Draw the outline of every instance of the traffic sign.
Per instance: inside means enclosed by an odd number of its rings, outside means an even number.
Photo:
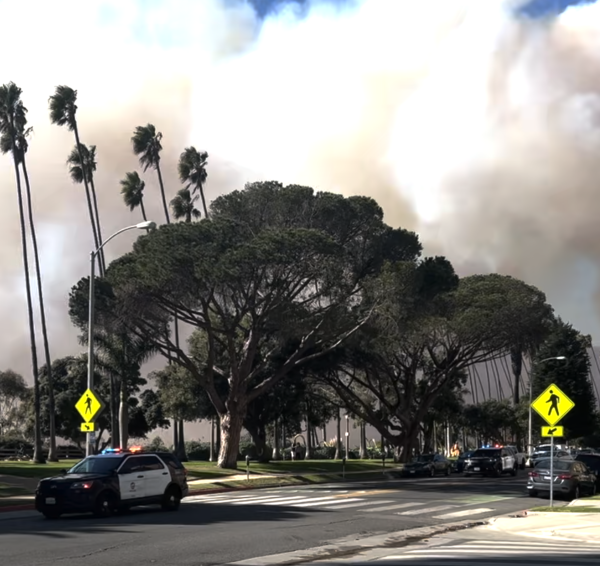
[[[85,422],[92,422],[99,412],[103,409],[104,405],[97,395],[90,389],[87,389],[86,391],[78,401],[75,406]]]
[[[574,402],[554,384],[552,384],[530,405],[546,422],[551,428],[555,425],[575,406]]]
[[[90,433],[95,431],[95,423],[93,422],[89,422],[87,423],[82,423],[80,426],[80,430],[83,432]]]
[[[542,437],[564,437],[564,426],[557,426],[551,427],[547,426],[543,426],[541,434]]]

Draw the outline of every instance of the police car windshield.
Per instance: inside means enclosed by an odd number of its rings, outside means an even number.
[[[498,449],[478,449],[473,453],[473,457],[495,457],[500,456],[500,450]]]
[[[97,457],[91,456],[83,460],[70,469],[68,473],[76,473],[80,474],[87,473],[109,473],[117,469],[123,458],[119,456],[107,456]]]
[[[415,462],[425,463],[428,462],[433,461],[434,457],[433,455],[421,455],[414,459]]]

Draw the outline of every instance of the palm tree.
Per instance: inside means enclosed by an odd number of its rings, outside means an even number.
[[[77,91],[65,85],[56,86],[55,93],[49,99],[49,106],[51,123],[61,126],[67,126],[68,130],[74,132],[76,144],[76,148],[79,154],[79,160],[81,164],[85,162],[82,152],[82,146],[80,139],[76,117],[77,107],[76,103],[77,97]],[[95,217],[92,205],[92,200],[87,176],[83,174],[82,179],[86,193],[89,214],[96,250],[100,244],[98,233],[99,220]],[[101,254],[98,254],[98,262],[99,272],[101,276],[104,274],[104,266],[101,258]]]
[[[96,156],[96,146],[92,144],[89,148],[84,144],[80,144],[80,150],[76,147],[73,148],[67,160],[70,176],[74,183],[81,184],[86,179],[89,185],[91,192],[99,242],[102,243],[103,239],[101,230],[101,226],[94,182],[94,173],[97,167]],[[105,271],[106,265],[104,253],[104,248],[99,251],[100,258],[99,259]]]
[[[145,126],[137,126],[131,139],[132,142],[134,154],[139,157],[139,162],[145,172],[150,167],[156,170],[158,177],[163,206],[167,224],[171,223],[169,215],[160,165],[160,153],[162,149],[161,141],[162,137],[162,133],[156,131],[155,125],[148,124]]]
[[[138,173],[136,171],[132,172],[128,172],[123,180],[120,181],[121,187],[121,192],[125,203],[129,208],[132,211],[139,206],[142,214],[143,220],[147,221],[143,197],[145,186],[145,182],[140,178]]]
[[[170,202],[174,218],[179,219],[184,218],[187,223],[192,222],[192,218],[198,219],[201,215],[200,211],[194,207],[194,202],[198,199],[198,195],[192,197],[189,189],[184,188],[178,191],[177,196],[173,198]]]
[[[41,409],[37,351],[29,269],[25,219],[20,171],[18,166],[24,160],[26,137],[26,109],[20,99],[21,89],[13,83],[9,83],[0,87],[0,134],[1,138],[0,149],[4,154],[12,152],[17,190],[24,271],[30,340],[30,345],[34,387],[34,412],[35,416],[34,431],[34,453],[33,458],[35,463],[44,463],[41,430]],[[34,228],[31,208],[31,201],[29,201],[31,227]],[[39,261],[35,261],[38,271],[38,283],[41,279],[39,272]],[[37,258],[37,242],[34,238],[35,246],[35,254]]]
[[[194,194],[197,190],[201,197],[205,218],[208,218],[208,212],[204,193],[203,186],[207,179],[207,173],[206,169],[208,156],[207,152],[199,152],[195,147],[189,147],[184,150],[180,157],[178,165],[178,171],[180,179],[183,183],[187,183],[186,188],[191,189]]]

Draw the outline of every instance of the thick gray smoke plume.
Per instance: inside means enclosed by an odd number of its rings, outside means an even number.
[[[7,26],[0,37],[2,52],[11,54],[0,67],[0,82],[14,81],[23,88],[33,134],[28,155],[40,239],[53,357],[74,352],[78,346],[65,309],[69,287],[85,274],[92,241],[83,188],[72,184],[64,162],[75,141],[70,133],[48,123],[47,100],[57,84],[68,84],[79,91],[79,121],[83,143],[98,145],[97,185],[104,235],[141,219],[123,206],[118,185],[125,172],[139,168],[129,142],[134,127],[152,121],[164,135],[163,169],[170,198],[177,191],[176,160],[186,144],[210,152],[209,199],[262,177],[309,184],[318,189],[373,196],[385,207],[387,222],[420,231],[429,253],[445,253],[463,272],[496,270],[520,276],[546,290],[558,311],[588,333],[599,328],[592,307],[600,248],[595,203],[600,139],[599,8],[594,5],[571,10],[554,21],[519,20],[510,14],[516,2],[496,0],[363,0],[343,9],[313,2],[306,18],[290,7],[260,23],[250,5],[230,0],[159,0],[151,2],[57,0],[50,2],[0,0],[0,11],[5,21],[27,22],[25,38],[19,25]],[[0,157],[0,303],[4,332],[0,348],[0,368],[12,367],[28,376],[29,358],[16,199],[10,157]],[[146,172],[148,217],[163,220],[154,173]],[[108,246],[108,261],[130,248],[133,236],[128,233]]]

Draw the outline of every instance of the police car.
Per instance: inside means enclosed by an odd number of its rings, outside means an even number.
[[[487,475],[489,474],[498,476],[504,473],[508,473],[514,477],[517,472],[518,464],[513,451],[499,445],[492,446],[486,445],[474,451],[464,464],[464,475],[468,476],[475,474]]]
[[[99,517],[108,516],[117,511],[140,505],[160,504],[164,510],[178,510],[181,499],[188,495],[187,473],[184,467],[173,454],[165,452],[143,452],[140,447],[133,447],[127,450],[115,449],[104,450],[101,454],[87,457],[72,468],[58,476],[42,479],[38,484],[35,495],[35,508],[47,518],[54,519],[68,513],[92,512]]]

